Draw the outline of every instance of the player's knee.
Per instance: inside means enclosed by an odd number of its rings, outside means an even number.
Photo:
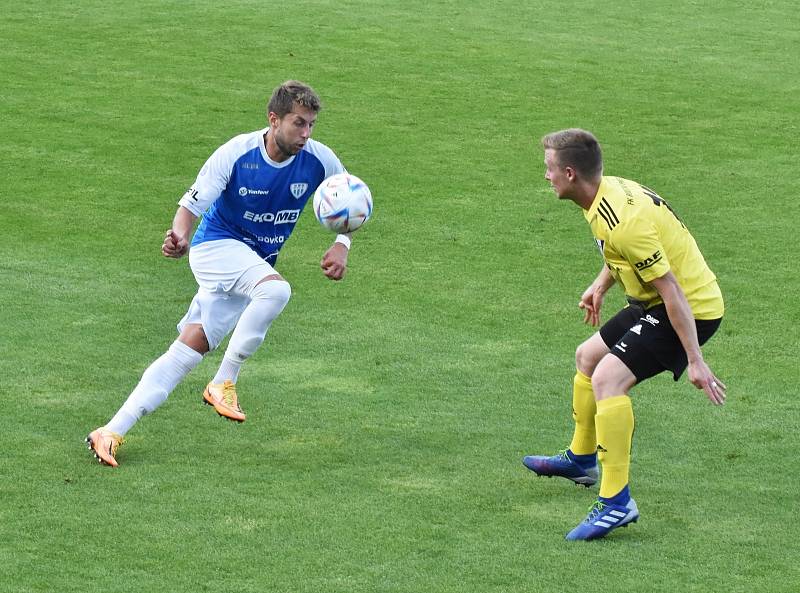
[[[596,399],[601,399],[606,395],[610,387],[609,376],[601,370],[597,370],[591,375],[592,388]]]
[[[593,349],[588,342],[584,342],[576,348],[575,359],[576,368],[587,377],[592,377],[592,376],[599,361],[599,359]]]
[[[257,285],[253,290],[250,295],[253,300],[258,300],[263,301],[276,309],[280,312],[286,305],[290,299],[291,295],[291,287],[289,283],[284,280],[268,280]]]
[[[181,329],[178,341],[184,344],[199,354],[204,355],[214,348],[212,348],[202,325],[198,324],[188,324]]]
[[[623,362],[613,355],[609,354],[602,359],[595,369],[591,377],[593,391],[597,400],[603,399],[614,396],[626,394],[636,382],[635,377]]]

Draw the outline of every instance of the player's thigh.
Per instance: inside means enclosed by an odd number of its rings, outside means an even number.
[[[585,375],[591,377],[598,363],[611,349],[618,340],[633,326],[638,322],[640,311],[630,307],[627,307],[621,310],[604,324],[599,330],[577,348],[576,353],[576,368]]]
[[[610,352],[598,363],[592,376],[592,387],[597,401],[619,395],[627,394],[630,389],[637,383],[637,379],[632,370],[620,358]]]
[[[664,306],[660,305],[645,311],[641,311],[635,323],[614,343],[610,344],[610,354],[618,359],[634,375],[636,385],[666,370],[673,370],[676,381],[685,366],[685,352],[677,335],[671,326]],[[611,384],[610,390],[619,388],[612,379],[605,378],[605,384]]]
[[[665,370],[671,372],[676,382],[686,369],[688,362],[686,352],[679,338],[672,325],[664,305],[659,305],[647,311],[641,322],[638,335],[631,335],[627,336],[626,342],[632,343],[641,342],[648,354],[643,361],[639,361],[633,368],[640,381]],[[694,320],[699,344],[704,344],[716,331],[720,327],[721,319],[711,320]]]
[[[189,325],[200,324],[207,339],[209,349],[213,351],[233,329],[250,300],[250,295],[254,287],[266,279],[282,280],[281,276],[253,250],[242,242],[230,239],[205,242],[190,249],[190,265],[199,286],[198,291],[186,315],[179,325],[181,333],[192,331]]]
[[[286,281],[269,263],[262,261],[248,269],[238,278],[232,289],[232,292],[246,296],[250,296],[254,288],[260,284],[271,281]]]
[[[201,328],[202,332],[206,339],[209,350],[214,350],[234,328],[249,301],[247,297],[226,292],[221,290],[209,291],[201,287],[193,299],[187,312],[178,325],[181,338],[185,337],[196,336],[197,326]]]
[[[247,295],[257,283],[266,277],[277,274],[274,268],[243,242],[230,239],[224,239],[199,244],[190,249],[190,266],[199,286],[209,292],[221,292]]]

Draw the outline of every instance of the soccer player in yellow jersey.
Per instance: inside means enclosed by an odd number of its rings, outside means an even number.
[[[686,369],[690,382],[703,391],[714,405],[725,403],[726,387],[705,362],[700,347],[718,330],[725,309],[716,277],[707,265],[692,235],[663,199],[652,190],[636,182],[618,177],[604,176],[601,150],[597,139],[586,130],[570,129],[547,134],[542,140],[545,155],[546,175],[558,198],[570,200],[582,208],[605,262],[601,272],[580,298],[579,306],[585,313],[584,321],[593,326],[600,326],[600,312],[606,292],[616,283],[624,290],[628,304],[577,348],[573,396],[574,437],[568,449],[554,456],[527,456],[523,460],[524,465],[541,476],[561,476],[588,487],[598,481],[598,460],[602,469],[599,496],[585,520],[567,534],[567,540],[590,540],[603,537],[614,529],[638,520],[639,511],[629,492],[629,463],[634,420],[629,391],[640,382],[665,370],[672,372],[676,382]]]

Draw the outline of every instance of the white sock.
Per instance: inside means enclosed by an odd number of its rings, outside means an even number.
[[[234,383],[237,381],[240,369],[243,361],[235,360],[229,358],[226,351],[226,353],[223,357],[221,364],[212,382],[212,383],[219,384],[223,383],[225,380],[229,380]]]
[[[166,352],[146,369],[140,381],[121,408],[106,426],[107,429],[122,435],[126,434],[135,423],[145,415],[151,413],[163,403],[171,392],[189,372],[201,362],[203,355],[179,341],[175,341]]]
[[[232,334],[221,365],[211,383],[222,384],[226,379],[236,383],[242,363],[254,353],[263,341],[272,322],[282,311],[288,302],[291,295],[291,287],[286,281],[270,280],[258,284],[250,293],[251,301],[243,312]]]

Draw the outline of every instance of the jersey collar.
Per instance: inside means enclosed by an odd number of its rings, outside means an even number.
[[[597,192],[589,209],[584,211],[584,215],[587,221],[591,222],[596,217],[601,198],[607,193],[607,177],[603,176],[599,186]]]

